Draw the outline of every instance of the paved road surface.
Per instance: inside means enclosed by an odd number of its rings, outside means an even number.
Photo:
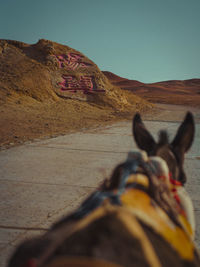
[[[131,122],[121,122],[106,127],[90,130],[46,140],[39,141],[0,151],[0,178],[1,182],[0,191],[0,266],[4,267],[7,258],[19,242],[27,237],[39,234],[43,232],[55,221],[77,206],[88,194],[92,192],[103,179],[105,177],[109,176],[114,167],[120,162],[125,159],[128,151],[135,148],[133,141],[131,130]],[[200,246],[200,198],[199,194],[200,190],[200,151],[200,110],[193,109],[196,120],[196,135],[195,142],[191,150],[187,155],[185,165],[186,172],[188,176],[188,183],[187,188],[194,202],[197,221],[197,242]],[[145,116],[145,122],[147,126],[155,136],[160,128],[166,128],[173,136],[177,128],[185,113],[185,107],[160,105],[160,111],[152,117]]]

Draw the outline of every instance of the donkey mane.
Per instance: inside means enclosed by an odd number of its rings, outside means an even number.
[[[169,136],[166,130],[163,130],[159,131],[158,137],[159,135],[158,144],[160,146],[169,144]]]

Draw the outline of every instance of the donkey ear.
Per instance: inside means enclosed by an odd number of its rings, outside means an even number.
[[[174,148],[182,153],[184,153],[188,151],[192,144],[194,138],[195,128],[194,119],[192,113],[188,112],[187,113],[184,120],[180,126],[174,139],[171,144]]]
[[[139,113],[136,113],[136,114],[133,119],[133,135],[136,143],[139,148],[146,151],[148,154],[154,150],[156,144],[153,137],[152,136],[148,131],[142,121]]]

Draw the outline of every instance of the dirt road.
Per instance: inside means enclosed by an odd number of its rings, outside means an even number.
[[[135,148],[131,131],[131,122],[120,122],[109,126],[75,133],[59,137],[27,144],[0,151],[0,178],[1,182],[0,195],[0,266],[5,266],[6,260],[20,241],[30,236],[38,234],[45,231],[54,221],[60,218],[73,209],[91,192],[92,192],[105,177],[109,176],[113,168],[120,162],[125,159],[128,151]],[[187,188],[194,202],[197,222],[197,242],[200,246],[200,196],[199,198],[200,187],[200,110],[192,108],[191,111],[195,114],[196,128],[196,135],[194,144],[191,150],[187,155],[185,165],[186,172],[188,177],[188,183]],[[166,128],[173,137],[178,127],[179,123],[183,118],[187,108],[179,106],[163,105],[158,105],[159,111],[152,116],[144,116],[146,125],[155,136],[160,128]]]

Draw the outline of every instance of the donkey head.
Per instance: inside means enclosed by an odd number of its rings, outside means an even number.
[[[173,178],[174,179],[184,184],[186,181],[186,176],[183,169],[184,155],[189,149],[191,147],[194,137],[195,128],[193,116],[189,111],[186,115],[184,120],[181,125],[180,125],[175,137],[172,142],[169,142],[168,135],[166,131],[159,131],[159,139],[157,143],[153,137],[146,128],[144,124],[141,119],[140,114],[137,113],[134,117],[133,122],[133,135],[136,143],[139,148],[146,151],[149,156],[159,156],[165,160],[168,166],[170,172]]]

